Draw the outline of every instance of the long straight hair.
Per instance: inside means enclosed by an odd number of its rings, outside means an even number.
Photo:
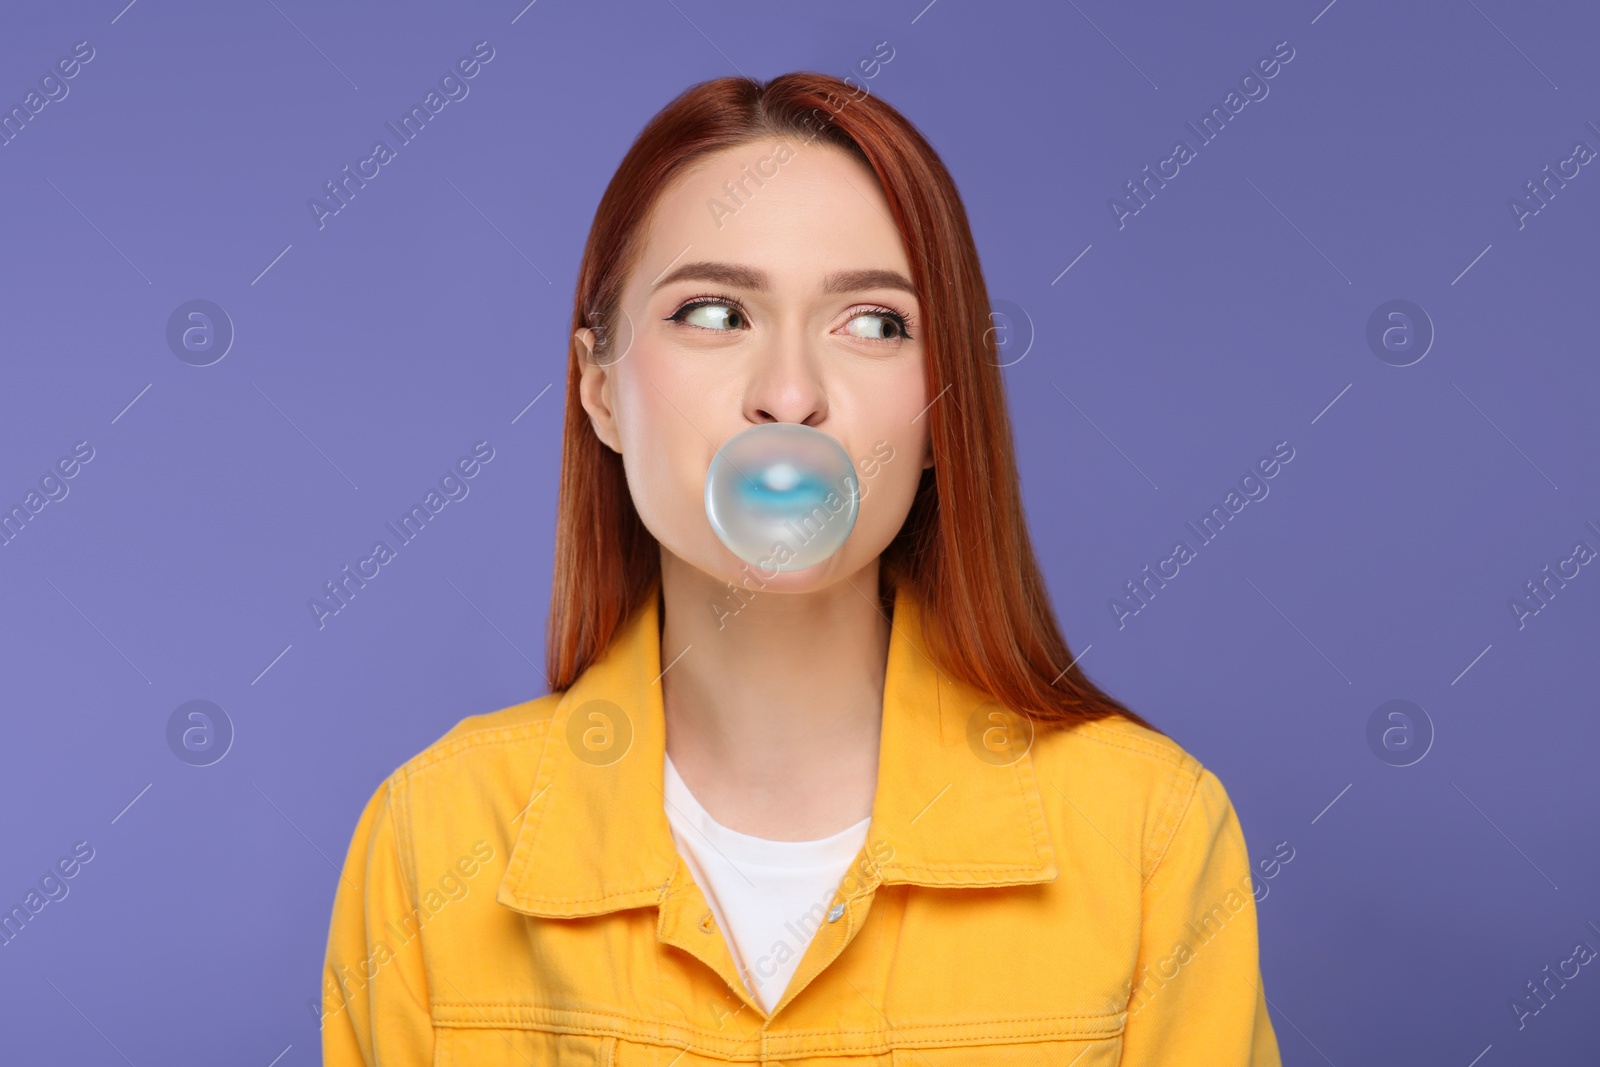
[[[906,248],[923,316],[933,466],[924,470],[907,520],[879,559],[885,591],[907,582],[923,607],[924,635],[940,668],[1037,722],[1064,725],[1119,715],[1153,730],[1149,723],[1100,689],[1078,667],[1059,630],[1027,530],[985,285],[965,210],[950,174],[923,135],[892,106],[829,75],[796,71],[765,82],[730,75],[693,85],[653,116],[626,153],[598,205],[578,274],[572,328],[596,330],[595,358],[603,363],[626,354],[628,324],[619,322],[619,295],[641,246],[658,193],[696,159],[720,150],[771,137],[841,148],[875,173]],[[563,691],[605,652],[615,634],[647,597],[656,596],[660,575],[659,547],[633,506],[621,457],[598,440],[579,396],[583,352],[574,338],[570,345],[555,558],[546,654],[550,687]]]

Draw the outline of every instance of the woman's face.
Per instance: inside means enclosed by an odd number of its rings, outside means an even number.
[[[744,586],[756,575],[767,590],[799,592],[829,585],[872,563],[902,527],[924,467],[932,466],[921,308],[911,288],[909,262],[873,172],[837,148],[771,137],[706,156],[663,191],[647,224],[640,257],[625,285],[611,347],[623,353],[605,367],[586,360],[580,394],[600,440],[622,455],[631,495],[643,522],[666,550],[718,581]],[[862,498],[855,524],[842,548],[822,564],[780,574],[740,560],[715,535],[704,509],[704,485],[713,455],[729,438],[752,425],[776,422],[800,423],[833,436],[854,461]],[[577,335],[585,347],[596,339],[587,328]]]

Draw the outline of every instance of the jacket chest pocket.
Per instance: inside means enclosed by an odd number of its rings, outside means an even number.
[[[616,1037],[565,1033],[529,1028],[436,1026],[433,1067],[598,1067],[614,1067]]]
[[[1088,1039],[1055,1039],[1040,1041],[971,1044],[954,1046],[893,1049],[892,1060],[894,1067],[1044,1067],[1116,1067],[1121,1058],[1122,1038],[1119,1034],[1111,1037]]]

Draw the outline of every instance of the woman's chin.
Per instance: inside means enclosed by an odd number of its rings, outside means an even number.
[[[695,555],[689,562],[714,582],[724,592],[728,584],[738,591],[797,594],[812,592],[833,584],[859,566],[850,564],[853,553],[843,548],[815,564],[799,569],[780,569],[793,565],[784,561],[785,553],[778,551],[754,562],[745,561],[718,540]]]

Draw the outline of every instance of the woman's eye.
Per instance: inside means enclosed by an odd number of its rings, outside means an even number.
[[[859,314],[853,317],[847,325],[848,332],[853,336],[873,340],[896,340],[908,337],[905,321],[897,314],[890,312],[874,311]]]
[[[736,330],[742,328],[746,322],[743,312],[734,306],[720,303],[708,302],[686,305],[671,316],[673,321],[710,330]]]
[[[703,299],[686,303],[669,317],[669,321],[695,328],[719,332],[731,332],[747,329],[749,325],[748,317],[739,305],[728,300]],[[909,338],[908,323],[899,313],[886,309],[876,309],[859,313],[852,317],[846,325],[847,332],[853,337],[876,341],[895,341]]]

